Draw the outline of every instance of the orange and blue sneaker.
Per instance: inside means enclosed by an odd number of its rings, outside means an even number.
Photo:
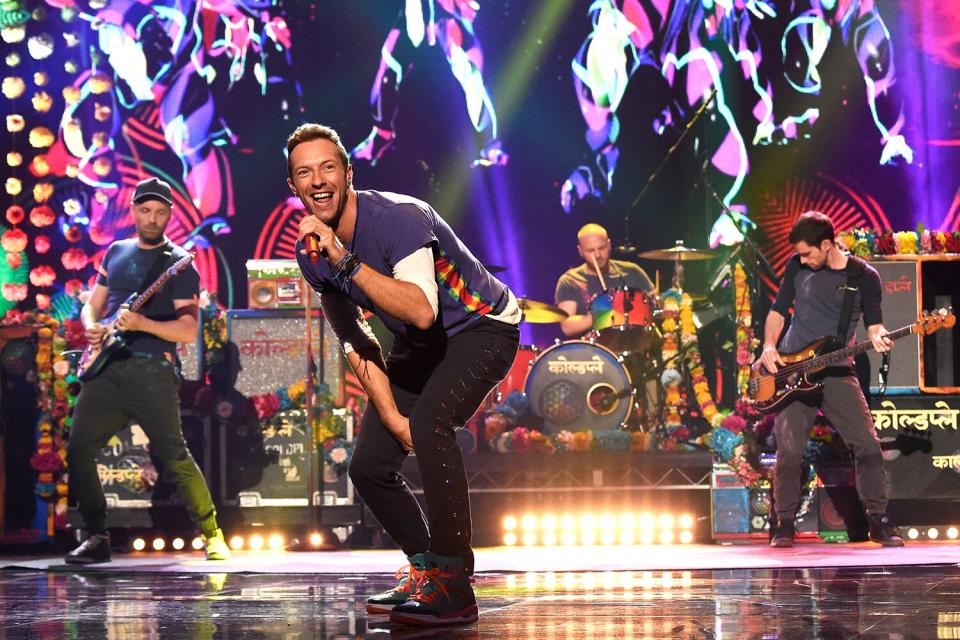
[[[463,559],[459,557],[442,556],[429,552],[424,553],[425,567],[419,574],[419,583],[416,590],[405,603],[395,606],[390,615],[390,621],[395,624],[421,626],[463,624],[476,621],[478,617],[478,607],[469,577],[464,570]]]
[[[395,576],[400,581],[396,587],[370,597],[366,600],[366,613],[371,614],[390,614],[395,607],[404,603],[416,592],[421,574],[426,567],[424,554],[416,554],[408,557],[410,563],[397,570]]]

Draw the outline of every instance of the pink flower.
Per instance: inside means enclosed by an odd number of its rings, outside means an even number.
[[[31,284],[37,287],[46,287],[51,286],[56,279],[56,272],[48,265],[40,265],[30,270],[29,277]]]
[[[89,262],[89,258],[83,250],[78,248],[71,248],[64,252],[61,258],[61,262],[66,269],[73,270],[80,270],[85,268]]]
[[[51,225],[56,220],[56,215],[52,208],[46,205],[40,205],[31,209],[29,216],[30,222],[37,227],[43,227]]]
[[[726,429],[736,434],[741,433],[746,428],[747,424],[746,420],[741,416],[734,414],[730,414],[725,418],[721,424],[721,427]]]
[[[0,238],[0,246],[9,253],[18,253],[26,249],[28,239],[26,233],[20,229],[16,228],[12,228],[7,230]]]
[[[39,235],[34,238],[34,247],[35,251],[39,254],[44,254],[48,252],[51,247],[51,243],[49,237],[45,235]]]
[[[4,283],[2,286],[2,294],[5,299],[10,302],[19,302],[24,300],[27,296],[28,289],[26,284]]]

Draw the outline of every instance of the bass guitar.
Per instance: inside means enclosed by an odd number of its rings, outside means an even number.
[[[91,345],[84,350],[79,360],[77,374],[80,380],[86,382],[97,376],[115,355],[127,347],[124,333],[116,328],[116,322],[120,312],[119,308],[118,311],[102,322],[107,328],[106,334],[100,344],[95,347]],[[121,307],[127,306],[130,311],[136,312],[144,306],[166,283],[169,279],[186,269],[195,258],[195,254],[191,253],[177,261],[163,272],[144,292],[139,294],[134,292]]]
[[[796,397],[820,391],[823,382],[817,379],[817,374],[832,365],[872,349],[873,345],[869,340],[840,349],[834,337],[824,336],[793,353],[781,354],[781,358],[786,364],[774,373],[769,372],[758,359],[752,366],[748,386],[748,396],[759,413],[769,413],[775,411]],[[887,334],[887,338],[895,340],[914,333],[928,335],[944,328],[952,328],[956,322],[952,310],[942,308],[931,313],[924,313],[916,323],[902,327]]]

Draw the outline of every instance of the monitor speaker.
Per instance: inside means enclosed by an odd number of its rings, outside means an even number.
[[[870,264],[879,272],[883,288],[882,309],[884,327],[891,331],[916,322],[921,301],[919,263],[914,261],[875,261]],[[920,337],[916,334],[910,334],[899,339],[890,353],[890,364],[887,385],[887,391],[918,390],[921,385]],[[871,373],[869,387],[880,387],[878,377],[882,356],[871,349],[868,353]],[[862,319],[857,328],[857,342],[868,340]]]

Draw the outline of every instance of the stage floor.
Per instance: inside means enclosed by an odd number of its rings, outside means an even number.
[[[113,563],[78,569],[57,558],[0,557],[0,613],[7,638],[460,638],[536,639],[567,638],[913,638],[960,637],[960,543],[913,543],[902,549],[884,549],[872,544],[800,544],[792,549],[774,550],[762,545],[699,545],[638,547],[498,548],[477,550],[476,590],[481,611],[479,624],[433,632],[392,627],[384,616],[367,616],[362,605],[366,596],[395,584],[392,573],[403,561],[397,551],[280,552],[238,553],[234,562],[206,563],[199,554],[116,554]]]

